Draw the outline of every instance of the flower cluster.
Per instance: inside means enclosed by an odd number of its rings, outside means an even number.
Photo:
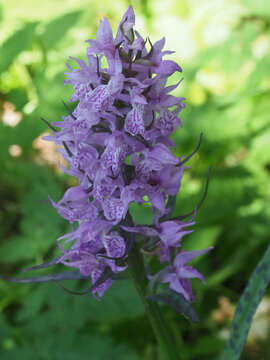
[[[88,64],[79,59],[72,58],[80,67],[74,70],[68,65],[66,84],[72,84],[74,91],[71,102],[79,101],[74,111],[60,121],[52,123],[57,128],[51,136],[45,137],[60,146],[59,150],[69,164],[69,168],[63,170],[78,179],[78,185],[68,189],[58,204],[50,200],[61,216],[68,220],[72,226],[73,231],[59,238],[59,246],[62,252],[58,262],[78,269],[82,275],[91,277],[92,283],[96,282],[107,268],[115,274],[126,269],[127,265],[126,261],[132,248],[127,235],[131,233],[138,233],[156,239],[156,252],[161,262],[169,263],[160,281],[169,283],[170,288],[181,294],[190,302],[193,298],[189,279],[195,277],[203,279],[202,275],[186,263],[209,249],[191,252],[179,251],[182,237],[192,231],[186,229],[195,223],[193,219],[185,222],[178,220],[168,220],[168,214],[171,210],[168,206],[168,197],[174,197],[178,193],[185,167],[183,162],[173,154],[170,148],[176,146],[169,137],[181,124],[179,113],[184,107],[183,98],[168,94],[179,85],[181,81],[172,86],[166,86],[167,78],[174,73],[183,71],[175,61],[162,59],[173,51],[164,51],[165,37],[153,44],[148,37],[146,41],[134,28],[135,18],[131,5],[123,16],[114,39],[108,19],[101,20],[97,33],[96,40],[89,40],[87,51]],[[147,199],[152,205],[154,220],[152,226],[136,226],[130,218],[129,205],[133,202],[143,204]],[[114,280],[109,278],[93,289],[93,294],[101,296]],[[68,248],[62,245],[62,241],[70,244]]]

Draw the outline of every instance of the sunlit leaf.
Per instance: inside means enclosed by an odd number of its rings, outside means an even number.
[[[2,22],[3,18],[3,8],[1,4],[0,5],[0,24]]]
[[[63,38],[69,29],[75,25],[79,18],[82,12],[78,11],[73,11],[75,12],[68,13],[64,15],[53,20],[46,25],[44,31],[41,36],[41,40],[43,45],[46,49],[50,49],[55,47],[58,42]]]
[[[247,13],[254,16],[255,15],[260,15],[264,16],[265,14],[269,14],[270,10],[270,4],[268,0],[258,0],[254,2],[253,0],[243,0],[242,2],[245,7],[246,7],[247,11]]]
[[[0,49],[0,55],[1,53],[0,62],[0,72],[3,72],[7,70],[9,66],[13,63],[17,56],[23,51],[29,48],[35,36],[35,30],[38,23],[36,22],[32,22],[30,23],[26,23],[21,29],[17,31],[3,43]]]

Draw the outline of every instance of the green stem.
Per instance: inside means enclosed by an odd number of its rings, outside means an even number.
[[[129,270],[139,295],[142,301],[156,337],[162,350],[163,354],[163,358],[167,360],[180,360],[176,350],[173,338],[170,331],[166,325],[159,307],[157,303],[147,299],[147,287],[148,281],[145,274],[144,267],[144,262],[142,256],[135,243],[129,256],[128,261]]]

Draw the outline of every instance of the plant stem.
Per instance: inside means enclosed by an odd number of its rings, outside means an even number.
[[[139,295],[144,305],[146,313],[149,319],[156,337],[162,350],[163,354],[163,358],[167,360],[179,360],[179,357],[177,353],[172,335],[164,320],[158,304],[155,302],[147,299],[147,287],[148,281],[145,274],[143,258],[135,243],[129,255],[128,260],[128,265],[130,273],[135,285]]]

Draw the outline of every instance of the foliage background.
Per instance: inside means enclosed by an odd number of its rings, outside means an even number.
[[[176,93],[187,98],[183,116],[184,126],[175,135],[178,155],[188,155],[197,144],[200,132],[205,134],[199,154],[190,161],[191,169],[187,171],[177,201],[175,215],[191,210],[198,203],[205,181],[208,165],[213,167],[208,197],[197,215],[196,231],[185,240],[184,249],[201,249],[213,244],[216,249],[195,264],[206,275],[206,286],[195,280],[194,285],[197,299],[195,307],[202,321],[195,325],[164,307],[166,319],[176,338],[179,353],[185,360],[216,359],[223,349],[234,308],[250,274],[262,255],[269,241],[270,204],[270,4],[268,0],[138,0],[132,2],[136,15],[136,27],[144,36],[149,35],[153,43],[165,34],[168,48],[177,51],[171,57],[182,65],[185,81]],[[59,119],[65,112],[60,100],[68,100],[72,89],[63,85],[65,64],[69,56],[85,58],[86,39],[94,37],[100,17],[108,16],[114,30],[129,2],[125,1],[47,0],[7,0],[0,3],[0,255],[0,274],[15,275],[24,267],[42,262],[57,254],[56,238],[67,230],[67,225],[46,202],[49,193],[56,201],[74,181],[57,170],[58,157],[54,147],[40,140],[40,135],[47,130],[39,118],[43,116],[50,121]],[[132,284],[125,280],[115,283],[99,303],[89,296],[77,297],[65,293],[54,284],[22,285],[0,281],[0,356],[2,360],[19,358],[23,360],[94,359],[157,359],[157,348],[151,330]],[[242,360],[270,359],[270,299],[267,293],[255,318]],[[145,221],[150,209],[133,207],[137,221]],[[75,282],[67,285],[76,289],[84,289],[88,284]],[[179,80],[179,73],[172,81]]]

